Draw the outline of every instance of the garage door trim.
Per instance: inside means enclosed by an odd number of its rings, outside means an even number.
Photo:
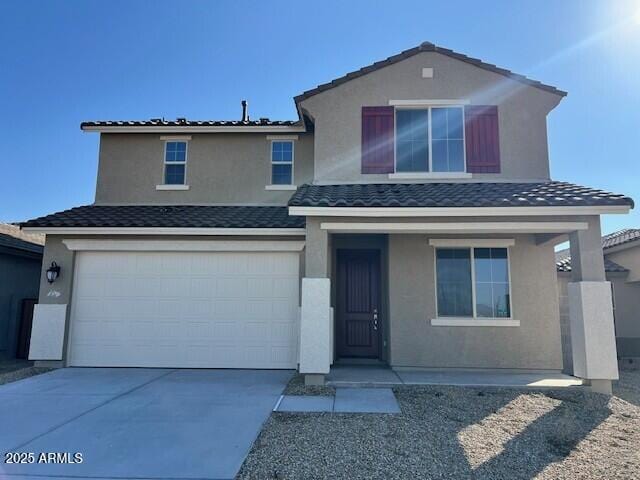
[[[301,251],[305,245],[305,241],[265,241],[243,240],[235,241],[217,240],[110,240],[86,239],[64,239],[63,242],[69,250],[76,251],[186,251],[230,251],[262,252],[273,251]]]

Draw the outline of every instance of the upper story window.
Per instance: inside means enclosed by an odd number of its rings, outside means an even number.
[[[294,146],[294,142],[289,140],[283,141],[277,141],[273,140],[271,144],[271,151],[272,177],[271,181],[272,185],[293,185],[293,180]]]
[[[185,141],[167,141],[165,144],[165,156],[164,160],[165,164],[164,179],[164,183],[167,185],[184,185],[186,178],[187,144]]]
[[[414,172],[465,172],[465,163],[463,107],[426,107],[424,108],[396,109],[396,134],[395,171],[407,173]]]

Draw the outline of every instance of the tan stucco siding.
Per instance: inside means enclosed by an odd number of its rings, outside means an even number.
[[[610,260],[624,267],[629,270],[629,272],[627,280],[631,282],[636,282],[640,281],[640,245],[639,245],[612,252],[611,253],[605,252],[605,257]]]
[[[627,274],[607,272],[606,278],[612,285],[613,289],[614,313],[615,331],[618,357],[640,357],[640,282],[629,282]],[[564,365],[566,370],[571,373],[572,360],[571,355],[571,333],[569,327],[569,315],[568,284],[571,280],[571,273],[558,273],[558,287],[560,316],[562,328],[562,338]]]
[[[536,246],[532,235],[518,235],[514,246],[510,248],[513,318],[521,322],[520,327],[451,327],[431,326],[430,320],[436,317],[434,261],[434,248],[429,245],[426,235],[389,235],[389,270],[390,362],[393,367],[545,369],[561,370],[562,366],[558,304],[553,246]]]
[[[264,188],[271,183],[270,142],[265,134],[242,133],[234,134],[192,134],[188,146],[186,181],[190,188],[186,191],[157,191],[156,186],[163,183],[164,167],[164,142],[159,134],[110,134],[101,134],[96,200],[98,204],[264,204],[285,205],[291,195],[292,191],[269,191]],[[294,183],[298,185],[311,181],[313,173],[313,137],[308,134],[300,134],[295,142]]]
[[[315,121],[315,179],[322,182],[341,181],[379,181],[387,179],[387,175],[364,175],[360,174],[361,128],[361,106],[385,106],[391,100],[440,99],[467,99],[477,105],[498,105],[502,172],[498,174],[475,175],[474,179],[484,180],[507,179],[544,180],[549,178],[546,115],[560,100],[559,96],[515,81],[503,76],[434,52],[425,52],[355,79],[302,101],[300,105]],[[421,78],[422,67],[434,67],[434,77],[430,79]]]

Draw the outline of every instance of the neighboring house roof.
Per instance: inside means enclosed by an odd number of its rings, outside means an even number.
[[[59,227],[74,227],[78,228],[91,227],[101,228],[114,227],[135,227],[196,228],[304,228],[305,218],[289,216],[287,207],[271,206],[225,206],[135,205],[117,206],[89,205],[74,208],[24,222],[21,227],[38,227],[42,228]]]
[[[602,237],[602,241],[603,249],[607,249],[631,242],[636,240],[640,240],[640,229],[625,229],[606,235]]]
[[[182,119],[170,120],[160,119],[140,120],[118,121],[87,121],[81,123],[81,129],[96,127],[252,127],[293,126],[300,125],[299,120],[291,120],[277,121],[264,118],[257,120],[242,121],[220,120],[194,120]]]
[[[556,267],[558,272],[571,272],[572,269],[571,264],[571,257],[567,256],[559,259],[556,254]],[[608,272],[612,273],[617,272],[621,273],[628,272],[628,269],[606,258],[605,257],[604,262],[605,272]]]
[[[625,229],[602,236],[602,247],[605,254],[608,249],[640,239],[640,229]],[[571,258],[569,249],[564,249],[555,253],[556,257],[556,263],[557,271],[562,272],[571,272]],[[610,272],[627,272],[628,269],[610,260],[605,257],[604,261],[605,265],[605,271]]]
[[[565,97],[567,93],[552,86],[544,84],[508,70],[472,57],[459,53],[449,49],[437,46],[429,42],[424,42],[420,45],[410,49],[349,73],[330,82],[322,84],[295,97],[295,101],[298,102],[322,92],[338,86],[354,79],[403,60],[423,52],[434,52],[439,53],[489,71],[502,75],[516,81]]]
[[[45,236],[40,234],[31,234],[21,231],[19,227],[16,225],[0,223],[0,247],[2,247],[42,254],[44,248]]]
[[[633,207],[632,199],[625,196],[563,182],[552,181],[531,183],[470,183],[426,183],[382,184],[304,185],[299,188],[289,201],[289,206],[318,207],[500,207],[523,206],[603,206],[624,205]]]

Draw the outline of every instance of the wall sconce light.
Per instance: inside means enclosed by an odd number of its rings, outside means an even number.
[[[60,265],[59,267],[55,261],[53,262],[52,262],[50,267],[46,270],[46,274],[47,280],[50,284],[54,282],[59,276],[60,272]]]

